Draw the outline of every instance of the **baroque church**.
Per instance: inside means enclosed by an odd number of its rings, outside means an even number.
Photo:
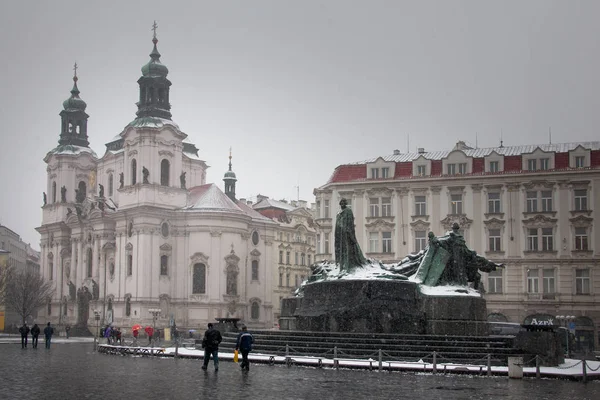
[[[44,198],[42,225],[37,229],[41,236],[41,269],[43,276],[55,285],[55,294],[39,314],[54,324],[96,328],[96,314],[100,323],[123,327],[154,322],[151,310],[158,314],[155,326],[203,327],[216,318],[240,318],[252,328],[273,327],[273,302],[271,289],[273,276],[269,268],[274,262],[277,223],[254,210],[244,201],[236,200],[236,178],[229,155],[229,169],[224,176],[224,192],[215,184],[206,182],[207,164],[198,156],[198,149],[172,119],[169,97],[171,83],[167,77],[169,69],[160,61],[155,30],[150,61],[141,68],[137,117],[108,143],[103,156],[99,157],[89,146],[88,138],[86,104],[79,96],[76,68],[71,96],[63,104],[58,145],[43,158],[47,165],[47,186]]]

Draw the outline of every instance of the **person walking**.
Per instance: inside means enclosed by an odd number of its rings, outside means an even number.
[[[48,322],[46,328],[44,329],[45,341],[45,347],[46,349],[50,349],[51,339],[54,333],[54,329],[51,327],[50,322]]]
[[[19,328],[19,331],[21,335],[21,339],[22,349],[27,348],[28,339],[28,335],[30,331],[30,328],[28,327],[26,322],[25,322],[22,327]]]
[[[138,344],[138,339],[139,331],[138,329],[134,329],[132,333],[133,333],[133,346],[137,346]]]
[[[41,331],[38,325],[37,324],[33,324],[35,325],[31,328],[32,342],[32,347],[37,349],[38,341],[38,337]]]
[[[213,328],[213,324],[208,322],[208,328],[205,332],[204,337],[202,343],[202,348],[204,348],[204,362],[202,368],[203,370],[207,370],[208,364],[212,354],[214,365],[215,371],[218,371],[219,367],[218,352],[218,347],[222,340],[222,337],[219,331]]]
[[[65,330],[66,335],[66,339],[69,339],[70,327],[70,325],[66,325]]]
[[[254,341],[252,334],[247,331],[247,327],[244,325],[241,332],[239,333],[236,341],[236,345],[235,349],[240,351],[242,355],[242,362],[240,366],[243,370],[249,371],[249,363],[248,354],[252,349],[252,345]]]

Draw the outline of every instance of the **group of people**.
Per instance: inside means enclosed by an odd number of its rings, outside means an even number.
[[[213,358],[215,372],[219,370],[218,347],[222,340],[221,333],[215,329],[212,323],[208,323],[208,328],[205,332],[202,342],[202,347],[204,350],[204,360],[202,369],[206,371],[211,357]],[[242,355],[242,361],[240,365],[242,371],[249,371],[249,362],[248,355],[251,350],[254,339],[251,333],[247,331],[247,327],[243,326],[241,331],[237,337],[235,350],[240,352]]]
[[[107,326],[103,327],[101,333],[102,337],[103,337],[107,339],[107,344],[117,344],[117,342],[122,345],[122,334],[120,328],[116,327],[113,327],[109,325],[105,325]]]
[[[21,336],[21,341],[22,349],[27,348],[28,342],[28,336],[31,332],[32,340],[32,348],[36,349],[38,344],[38,338],[41,332],[40,327],[36,324],[30,329],[26,322],[19,329]],[[50,349],[51,339],[54,333],[54,330],[49,321],[43,331],[45,339],[45,348]]]

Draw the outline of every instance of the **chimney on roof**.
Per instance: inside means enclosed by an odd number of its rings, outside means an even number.
[[[400,155],[400,150],[396,149],[393,151],[393,155]]]
[[[423,147],[419,148],[418,149],[418,154],[424,154],[425,152],[425,148],[421,148]]]
[[[270,198],[267,196],[263,196],[265,195],[258,194],[257,197],[257,203],[261,202],[262,200]]]

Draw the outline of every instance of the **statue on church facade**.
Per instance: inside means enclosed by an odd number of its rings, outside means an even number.
[[[339,204],[341,208],[340,212],[336,215],[335,238],[335,262],[338,264],[341,271],[351,271],[355,268],[366,264],[367,262],[356,239],[355,232],[354,217],[351,209],[347,207],[347,200],[342,198]]]
[[[145,184],[149,184],[149,170],[145,167],[142,168],[143,179],[143,183]]]
[[[184,189],[186,188],[186,172],[182,172],[180,176],[180,180],[181,188]]]
[[[104,198],[104,186],[101,184],[99,184],[99,196],[100,198]]]
[[[119,175],[119,181],[120,185],[119,188],[123,188],[124,186],[124,173],[121,172]]]
[[[45,206],[47,203],[47,196],[45,192],[43,192],[43,205]]]

